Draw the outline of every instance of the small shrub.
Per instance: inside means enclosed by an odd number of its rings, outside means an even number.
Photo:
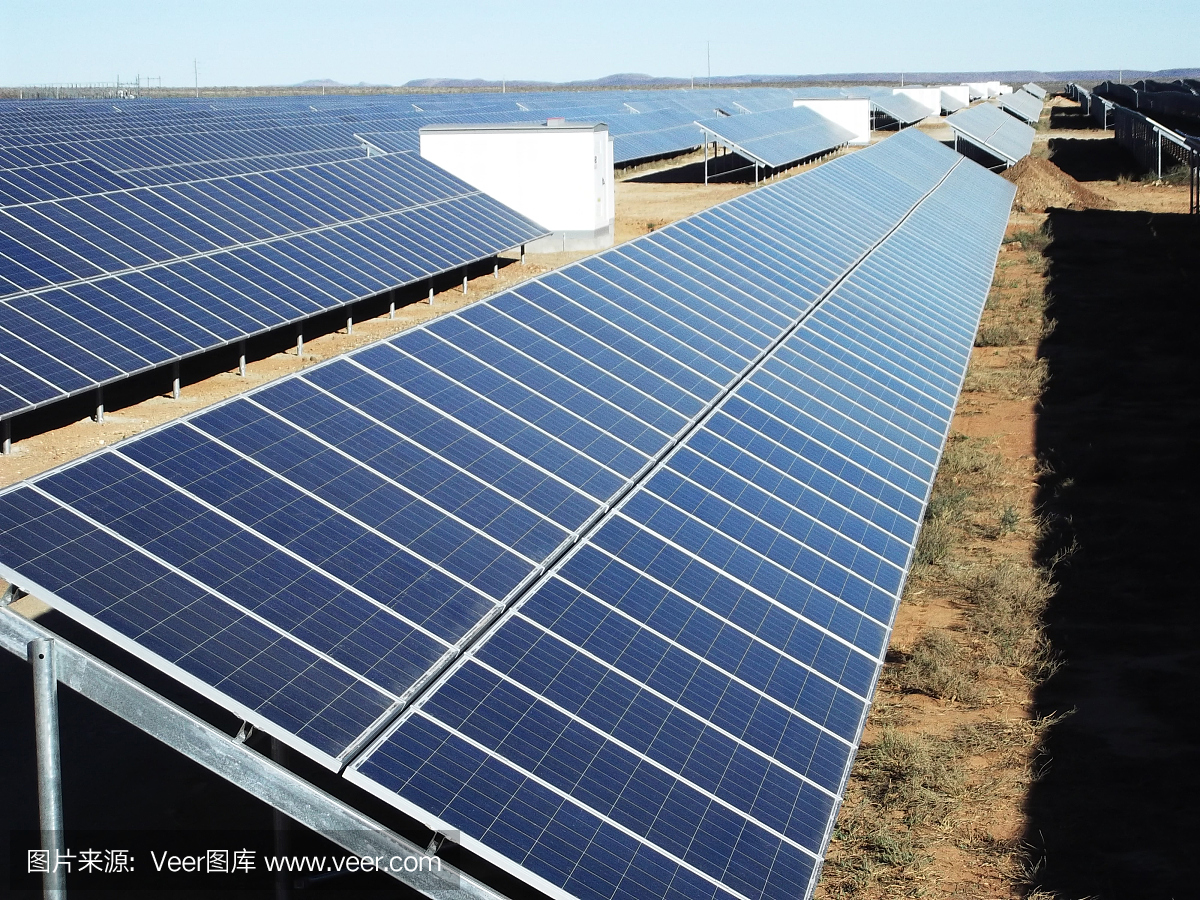
[[[1006,347],[1019,343],[1020,336],[1018,330],[1010,323],[1005,323],[981,325],[974,342],[975,347]]]
[[[1012,504],[1008,504],[1000,515],[999,522],[999,533],[1001,536],[1015,532],[1020,520],[1020,515]]]
[[[1009,399],[1035,399],[1040,395],[1050,377],[1046,360],[1041,358],[1022,359],[1004,369],[976,366],[969,371],[964,384],[964,391],[971,392],[998,393]]]
[[[946,633],[939,631],[926,631],[902,662],[888,670],[888,680],[900,690],[919,693],[938,699],[957,701],[972,704],[978,701],[981,695],[969,660],[961,647]]]
[[[1005,560],[994,568],[976,576],[968,588],[967,626],[986,640],[989,648],[989,662],[1000,665],[1017,667],[1031,677],[1044,677],[1055,668],[1053,654],[1040,626],[1042,615],[1055,590],[1045,570]]]
[[[930,519],[928,517],[922,525],[914,555],[915,563],[929,566],[941,564],[948,558],[952,547],[958,538],[958,529],[943,516]]]
[[[1045,230],[1034,230],[1022,229],[1013,233],[1011,239],[1020,243],[1023,249],[1035,251],[1040,255],[1050,243],[1051,237]]]
[[[865,780],[865,794],[886,812],[898,814],[905,825],[943,824],[948,820],[965,790],[964,772],[948,743],[918,735],[907,734],[886,726],[873,741],[864,744],[858,756],[863,762],[861,773]]]
[[[986,438],[972,438],[960,433],[952,433],[949,438],[939,466],[939,475],[953,480],[969,477],[986,485],[994,483],[1002,471],[1003,461],[1001,455],[992,449],[992,442]]]

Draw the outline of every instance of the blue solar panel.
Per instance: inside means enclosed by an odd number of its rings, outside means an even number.
[[[911,131],[366,348],[206,410],[0,493],[0,573],[268,731],[432,826],[460,829],[466,846],[553,894],[589,897],[796,897],[811,889],[862,723],[1001,237],[1013,187]]]
[[[841,147],[854,137],[852,133],[810,109],[803,107],[790,107],[773,111],[698,120],[696,124],[722,141],[735,146],[738,152],[771,168],[782,167]]]
[[[1010,93],[1001,95],[996,102],[1003,109],[1031,125],[1036,125],[1040,118],[1044,103],[1044,99],[1035,96],[1022,89]]]
[[[958,138],[981,147],[1010,167],[1030,152],[1035,134],[1034,129],[1004,112],[993,104],[985,103],[954,113],[946,121]]]
[[[179,185],[114,191],[8,207],[0,220],[0,352],[11,367],[0,368],[0,415],[13,414],[162,364],[167,361],[237,340],[482,259],[542,235],[542,229],[411,153]],[[61,297],[74,309],[75,326],[61,331]],[[147,316],[156,326],[143,328]]]

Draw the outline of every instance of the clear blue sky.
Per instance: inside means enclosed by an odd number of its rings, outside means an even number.
[[[139,0],[0,0],[0,85],[129,80],[136,74],[162,77],[163,86],[192,84],[192,58],[198,59],[201,85],[290,84],[314,78],[396,84],[423,77],[501,78],[567,81],[629,71],[685,77],[705,73],[705,42],[710,40],[713,75],[875,71],[1050,70],[1100,68],[1155,69],[1198,66],[1196,0],[1049,2],[900,2],[896,0],[792,0],[660,2],[653,0],[611,0],[587,4],[573,0],[385,2],[381,0]]]

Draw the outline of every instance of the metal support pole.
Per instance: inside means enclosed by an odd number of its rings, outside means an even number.
[[[346,335],[353,335],[353,313],[348,311],[346,321]]]
[[[755,183],[757,187],[759,180],[759,168],[758,163],[755,163],[754,172],[755,170]]]
[[[242,377],[246,377],[246,342],[242,340],[239,344],[239,375]]]
[[[708,184],[708,141],[706,140],[704,144],[704,183]]]
[[[395,299],[391,299],[389,306],[389,319],[395,319]]]
[[[181,392],[180,375],[180,367],[178,362],[172,363],[172,398],[176,400],[180,399]]]
[[[103,389],[98,387],[95,396],[95,412],[93,417],[95,422],[102,425],[104,421],[104,412]]]
[[[428,297],[427,304],[432,305],[434,301],[434,287],[431,281],[428,292]]]
[[[498,262],[494,262],[493,275],[494,279],[498,280]]]
[[[278,809],[273,809],[274,851],[277,858],[288,856],[291,851],[291,819]],[[274,888],[275,900],[291,900],[291,873],[279,870],[276,874]],[[286,768],[287,760],[287,747],[281,742],[272,737],[271,742],[271,760]]]
[[[303,328],[299,327],[297,333],[296,353],[298,357],[302,357],[304,350],[304,335]]]
[[[1157,179],[1160,183],[1162,179],[1162,156],[1161,152],[1162,148],[1162,133],[1156,129],[1155,132],[1157,140]]]
[[[28,658],[32,666],[40,828],[42,849],[47,853],[48,870],[43,877],[43,895],[46,900],[65,900],[65,869],[59,869],[58,862],[64,850],[61,793],[61,769],[59,747],[59,728],[57,694],[57,679],[53,639],[38,638],[28,643]]]
[[[462,292],[465,296],[468,291],[468,275],[464,272],[463,281]]]
[[[526,255],[525,246],[523,243],[520,248],[520,262],[523,266],[526,261]]]
[[[0,425],[0,449],[5,456],[12,452],[11,443],[12,445],[11,432],[11,420],[5,419]]]

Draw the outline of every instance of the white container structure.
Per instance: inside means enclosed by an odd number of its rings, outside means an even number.
[[[1001,91],[1001,83],[998,81],[988,81],[986,84],[989,98],[994,98],[1000,95]]]
[[[905,95],[929,111],[930,116],[939,116],[942,110],[941,99],[941,92],[939,88],[923,88],[899,88],[893,89],[893,95]]]
[[[986,99],[989,95],[988,86],[986,82],[969,82],[962,85],[969,89],[969,99],[972,101],[978,99]]]
[[[854,134],[854,138],[847,142],[851,145],[865,145],[870,144],[871,119],[869,98],[847,98],[831,99],[797,99],[793,101],[793,107],[806,107]]]
[[[942,95],[941,100],[943,113],[950,113],[969,106],[971,99],[969,85],[940,85],[939,89]]]
[[[613,143],[605,123],[568,123],[561,119],[550,119],[545,123],[431,125],[420,128],[420,153],[425,158],[553,232],[524,248],[531,253],[601,249],[614,244],[615,200],[613,176]]]
[[[1011,94],[1014,90],[1012,86],[1005,84],[998,84],[998,96],[1006,95],[1007,94]]]

